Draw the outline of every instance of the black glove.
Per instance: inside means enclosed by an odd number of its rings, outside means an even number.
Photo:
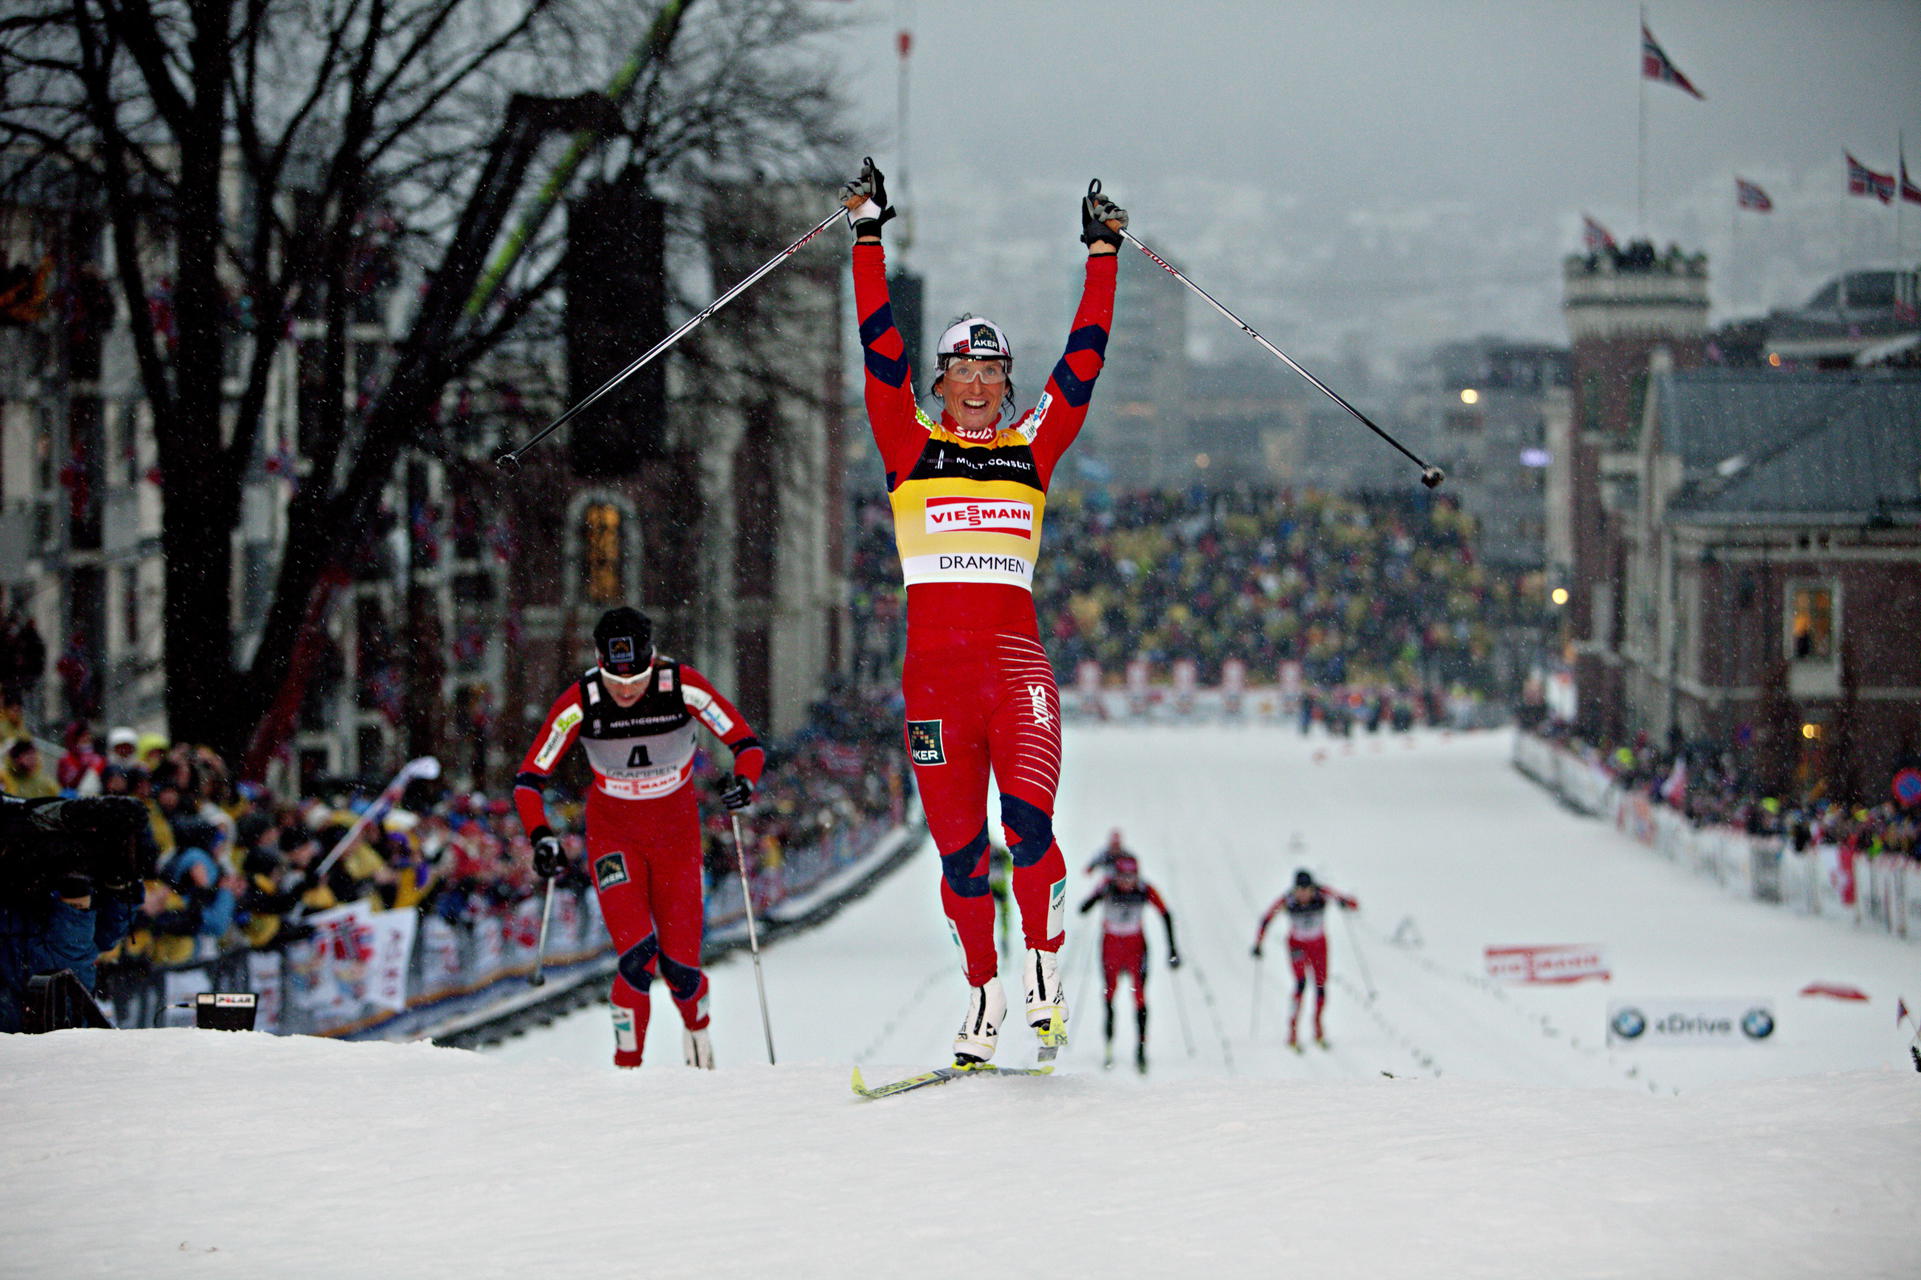
[[[865,158],[860,175],[844,184],[841,195],[843,204],[852,199],[861,199],[862,203],[848,210],[847,218],[857,237],[872,235],[879,236],[881,225],[897,216],[895,210],[888,204],[884,186],[884,177],[870,158]]]
[[[533,867],[537,875],[546,878],[552,878],[560,874],[567,868],[569,860],[559,837],[543,826],[533,833]]]
[[[1252,947],[1251,952],[1252,958],[1260,959],[1262,956],[1262,946],[1257,943]]]
[[[1168,966],[1171,970],[1178,969],[1181,965],[1181,959],[1179,953],[1170,951],[1168,958]]]
[[[1100,191],[1099,181],[1095,180],[1081,203],[1082,227],[1081,241],[1090,246],[1100,242],[1119,248],[1123,243],[1121,232],[1106,225],[1111,221],[1116,221],[1122,229],[1128,225],[1128,214]]]
[[[735,775],[719,790],[719,797],[726,808],[731,811],[736,811],[746,808],[751,802],[755,784],[743,776]]]

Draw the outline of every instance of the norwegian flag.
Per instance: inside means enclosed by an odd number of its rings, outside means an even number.
[[[1642,45],[1642,78],[1672,85],[1701,100],[1705,97],[1672,62],[1655,40],[1644,22],[1641,27]]]
[[[1848,170],[1848,191],[1850,195],[1875,197],[1885,204],[1891,202],[1895,197],[1896,183],[1894,175],[1875,172],[1864,165],[1849,153],[1845,153]]]
[[[1615,239],[1609,231],[1591,216],[1583,215],[1583,245],[1589,252],[1617,247]]]
[[[1905,165],[1905,156],[1903,152],[1900,161],[1899,196],[1902,201],[1921,204],[1921,186],[1917,186],[1911,179]]]
[[[1738,207],[1764,213],[1772,211],[1773,207],[1770,196],[1758,185],[1736,177],[1735,181]]]
[[[1661,786],[1660,795],[1670,806],[1679,807],[1686,796],[1688,784],[1688,772],[1685,757],[1679,757],[1675,762],[1668,776]]]
[[[819,752],[821,764],[829,773],[842,778],[858,777],[864,770],[865,763],[859,749],[852,745],[829,740],[821,742]]]

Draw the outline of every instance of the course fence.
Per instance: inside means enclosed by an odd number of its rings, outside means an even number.
[[[1865,856],[1841,845],[1816,843],[1799,852],[1780,835],[1756,835],[1724,825],[1693,826],[1681,812],[1621,786],[1600,762],[1526,732],[1516,732],[1513,759],[1516,769],[1551,791],[1569,807],[1607,822],[1657,854],[1723,886],[1737,896],[1778,904],[1801,913],[1839,918],[1921,943],[1921,863],[1902,855]]]
[[[537,893],[509,902],[474,899],[458,918],[448,919],[432,909],[383,910],[362,899],[303,917],[301,937],[268,948],[232,950],[176,965],[102,968],[101,983],[118,1026],[162,1026],[192,1020],[185,1006],[206,991],[252,991],[258,999],[255,1029],[276,1033],[405,1039],[430,1034],[433,1025],[521,994],[535,963],[543,898]],[[887,817],[833,831],[815,844],[785,851],[778,867],[761,867],[749,875],[756,913],[780,922],[821,914],[861,889],[919,831],[916,808],[900,822]],[[611,963],[611,945],[591,886],[557,883],[544,965],[548,975],[564,980],[569,970]],[[704,900],[707,951],[725,950],[745,937],[745,912],[736,880],[721,880]]]

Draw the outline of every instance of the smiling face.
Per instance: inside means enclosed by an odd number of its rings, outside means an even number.
[[[942,400],[947,413],[963,435],[979,438],[990,436],[998,423],[1007,384],[1008,362],[1000,360],[955,359],[945,365],[935,388]]]

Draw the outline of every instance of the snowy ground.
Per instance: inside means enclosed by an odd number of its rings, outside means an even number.
[[[1893,1004],[1921,996],[1921,947],[1730,897],[1594,822],[1567,813],[1508,767],[1505,735],[1307,742],[1281,730],[1077,729],[1070,734],[1059,828],[1075,865],[1117,825],[1174,908],[1187,967],[1171,975],[1152,920],[1152,1073],[1102,1072],[1092,917],[1076,918],[1067,961],[1076,1039],[1053,1080],[970,1080],[887,1102],[861,1103],[845,1087],[852,1062],[877,1081],[942,1058],[963,994],[926,853],[823,928],[785,941],[764,957],[780,1067],[766,1066],[750,963],[715,968],[716,1074],[678,1066],[678,1026],[663,1000],[646,1069],[615,1073],[605,1014],[590,1009],[491,1053],[171,1031],[0,1038],[0,1275],[549,1276],[1183,1275],[1538,1276],[1914,1276],[1921,1253],[1921,1080],[1908,1067]],[[1259,913],[1302,863],[1364,904],[1359,916],[1333,921],[1332,1050],[1285,1050],[1286,973],[1276,945],[1262,970],[1247,954]],[[1603,1020],[1609,996],[1770,998],[1781,1025],[1771,1044],[1699,1050],[1609,1050]],[[1486,944],[1604,943],[1616,980],[1561,989],[1496,989],[1480,977]],[[1847,1004],[1795,994],[1816,979],[1862,987],[1871,1000]],[[1011,1032],[1001,1057],[1022,1063],[1032,1050]]]

